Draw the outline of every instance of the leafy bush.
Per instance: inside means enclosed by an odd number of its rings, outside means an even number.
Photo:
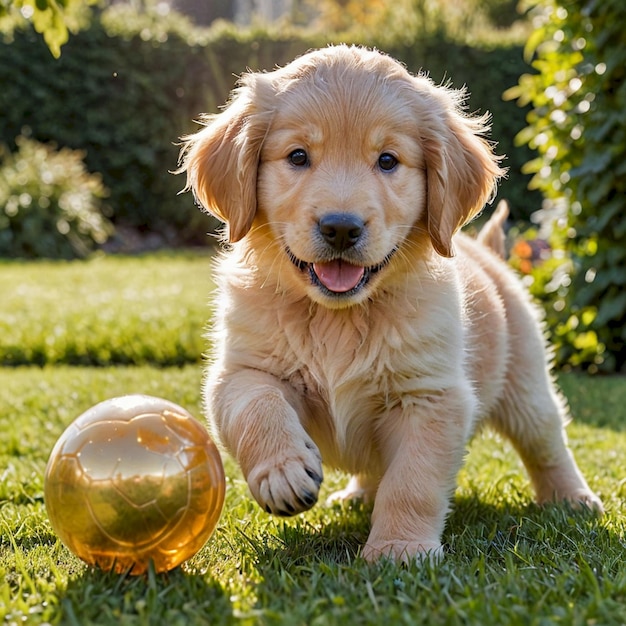
[[[594,364],[598,353],[598,338],[594,331],[580,332],[578,328],[578,318],[566,313],[566,299],[572,283],[572,260],[565,250],[563,233],[558,229],[539,229],[532,227],[521,233],[513,233],[509,261],[512,266],[519,271],[524,282],[533,296],[545,309],[545,322],[551,333],[551,345],[554,349],[554,361],[565,370],[587,366],[593,371],[597,371],[597,365],[588,365]]]
[[[84,257],[98,245],[104,243],[111,232],[110,222],[103,217],[101,201],[106,192],[99,175],[87,173],[83,161],[84,153],[64,148],[57,152],[54,146],[42,144],[24,137],[16,139],[18,150],[12,154],[5,149],[0,154],[3,159],[0,169],[0,256],[65,258]]]
[[[517,98],[522,105],[532,104],[527,127],[519,134],[519,141],[535,149],[539,155],[527,164],[527,171],[533,174],[532,185],[545,196],[544,206],[537,218],[545,231],[549,230],[571,257],[570,268],[560,290],[564,304],[555,328],[563,361],[581,365],[593,371],[626,371],[626,141],[626,49],[623,36],[626,6],[621,0],[590,2],[586,0],[532,0],[537,30],[528,42],[526,53],[537,73],[522,75],[517,87],[509,91],[508,97]]]

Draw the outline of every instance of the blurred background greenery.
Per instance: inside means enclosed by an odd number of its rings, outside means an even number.
[[[511,206],[510,233],[511,261],[544,307],[559,366],[581,368],[593,372],[624,372],[626,368],[626,195],[625,191],[626,67],[626,7],[618,0],[469,0],[98,0],[0,0],[0,255],[9,258],[85,258],[97,250],[113,252],[208,244],[216,224],[195,208],[190,194],[178,195],[184,180],[169,173],[177,167],[178,137],[197,128],[193,121],[203,112],[218,112],[239,74],[247,68],[269,70],[312,48],[339,41],[378,47],[405,63],[410,71],[426,70],[437,81],[468,88],[470,111],[489,111],[493,118],[492,137],[510,172],[498,192]]]

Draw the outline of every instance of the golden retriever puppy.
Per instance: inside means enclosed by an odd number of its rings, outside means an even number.
[[[464,94],[435,84],[427,76],[413,76],[387,55],[357,47],[337,46],[311,52],[275,72],[245,74],[224,112],[205,118],[205,127],[185,140],[180,168],[200,203],[227,225],[228,249],[218,262],[212,361],[204,390],[207,410],[216,435],[239,462],[255,500],[270,514],[292,515],[308,509],[317,501],[325,463],[353,475],[341,498],[363,497],[373,501],[372,526],[362,555],[370,560],[383,556],[406,560],[441,550],[442,530],[468,439],[479,424],[486,422],[512,441],[527,468],[539,502],[564,500],[602,510],[601,502],[585,482],[567,446],[563,428],[567,411],[549,376],[543,335],[536,312],[516,277],[487,245],[457,233],[490,199],[502,171],[484,135],[487,121],[464,113]]]

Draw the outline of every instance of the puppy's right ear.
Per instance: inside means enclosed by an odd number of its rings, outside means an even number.
[[[206,127],[196,133],[183,138],[179,169],[176,173],[187,172],[187,182],[185,190],[192,190],[197,200],[205,209],[227,225],[227,238],[229,242],[236,242],[243,238],[252,226],[257,206],[256,192],[258,164],[262,145],[269,123],[269,113],[258,112],[254,103],[253,82],[250,75],[234,93],[230,103],[222,113],[203,117],[200,122]]]

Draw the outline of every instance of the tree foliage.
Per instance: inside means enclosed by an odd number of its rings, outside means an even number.
[[[531,104],[527,127],[518,136],[519,143],[532,147],[538,155],[525,166],[533,175],[531,186],[540,190],[545,198],[543,209],[537,216],[538,223],[554,237],[559,237],[571,260],[558,288],[560,317],[555,328],[562,360],[594,370],[622,371],[626,369],[626,139],[626,30],[626,4],[621,0],[530,0],[536,28],[526,47],[526,54],[536,72],[522,75],[517,86],[505,94],[522,105]]]
[[[34,0],[0,0],[0,16],[5,22],[10,21],[14,23],[25,20],[31,22],[36,31],[42,35],[50,51],[56,59],[61,55],[61,47],[68,41],[70,32],[76,32],[84,23],[87,5],[93,4],[97,0]]]

